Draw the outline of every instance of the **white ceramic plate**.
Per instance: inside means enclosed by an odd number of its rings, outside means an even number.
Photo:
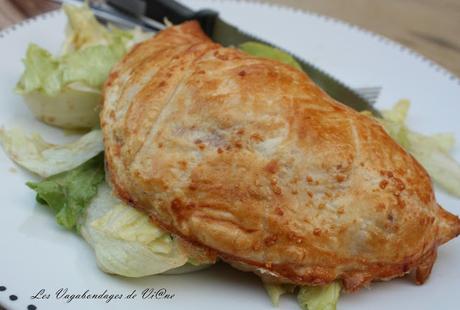
[[[34,202],[34,193],[23,184],[34,177],[18,168],[0,151],[0,285],[7,289],[0,292],[0,304],[10,309],[25,309],[32,303],[40,309],[261,309],[271,309],[271,303],[255,275],[236,271],[222,264],[202,272],[175,276],[156,276],[140,279],[128,279],[106,275],[97,269],[92,250],[81,238],[60,228],[49,211]],[[416,130],[427,133],[451,131],[460,139],[459,107],[460,82],[445,70],[394,43],[346,24],[320,16],[287,9],[244,2],[222,1],[195,1],[187,0],[187,4],[194,8],[209,7],[218,10],[225,19],[259,36],[286,48],[312,62],[353,87],[382,86],[383,91],[377,104],[379,108],[388,107],[401,98],[409,98],[413,102],[408,124]],[[384,283],[375,283],[355,294],[342,294],[338,309],[459,309],[458,290],[460,286],[460,238],[440,248],[438,259],[428,282],[420,288],[405,278]],[[57,52],[64,36],[65,17],[60,11],[24,22],[0,33],[0,124],[9,127],[18,126],[40,131],[50,139],[69,139],[57,131],[36,121],[13,89],[23,69],[21,59],[29,43],[33,42]],[[103,300],[75,300],[71,302],[56,298],[55,293],[59,288],[67,288],[69,293],[78,294],[88,289],[91,293],[128,294],[136,289],[137,295],[134,299],[115,299],[108,303]],[[141,292],[146,288],[165,289],[175,297],[171,299],[141,299]],[[455,213],[460,214],[460,201],[437,190],[438,201],[446,208]],[[282,297],[280,309],[298,309],[294,296]],[[42,288],[50,295],[48,299],[30,300]],[[457,146],[454,155],[460,161],[460,151]],[[13,294],[19,298],[14,302],[8,298]]]

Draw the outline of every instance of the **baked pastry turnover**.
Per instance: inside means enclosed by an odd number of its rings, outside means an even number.
[[[206,249],[239,268],[253,271],[273,281],[299,284],[322,285],[340,279],[346,290],[353,291],[375,280],[386,280],[413,272],[417,283],[424,283],[436,258],[437,247],[460,234],[460,219],[439,206],[436,202],[431,181],[423,167],[387,135],[379,123],[334,100],[312,82],[304,72],[275,61],[253,57],[233,48],[225,48],[207,38],[195,22],[188,22],[164,30],[151,39],[138,45],[114,68],[106,85],[101,120],[104,136],[106,161],[110,180],[118,196],[131,205],[148,213],[153,221],[180,238]]]

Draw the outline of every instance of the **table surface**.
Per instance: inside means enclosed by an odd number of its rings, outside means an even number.
[[[283,5],[305,10],[309,10],[343,20],[395,40],[440,64],[458,76],[460,76],[460,0],[346,0],[257,0],[261,2]],[[0,29],[4,28],[29,17],[57,8],[56,4],[48,0],[0,0]]]

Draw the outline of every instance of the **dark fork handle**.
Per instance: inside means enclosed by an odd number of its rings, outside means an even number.
[[[146,8],[145,15],[155,20],[162,22],[166,16],[173,24],[178,24],[190,20],[197,20],[207,35],[211,36],[218,13],[214,11],[206,9],[195,12],[189,8],[173,0],[145,0],[146,4]]]

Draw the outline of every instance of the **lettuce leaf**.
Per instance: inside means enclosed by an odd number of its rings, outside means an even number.
[[[28,182],[27,185],[37,193],[36,200],[40,203],[49,206],[56,214],[56,219],[59,224],[70,230],[75,229],[79,230],[79,226],[77,226],[77,221],[89,204],[91,200],[97,193],[98,186],[104,179],[104,158],[102,153],[97,156],[92,158],[74,169],[57,174],[47,178],[39,182]]]
[[[25,69],[16,86],[16,91],[24,97],[27,104],[36,117],[48,124],[64,128],[92,128],[97,124],[99,105],[101,99],[101,89],[111,69],[135,43],[139,42],[151,36],[151,33],[144,33],[138,28],[131,30],[122,30],[115,27],[106,27],[98,22],[89,7],[85,4],[80,7],[64,5],[64,10],[68,18],[67,37],[60,55],[54,56],[44,49],[35,44],[30,44],[23,61]]]
[[[125,30],[112,26],[107,27],[101,24],[95,17],[93,13],[86,3],[80,6],[63,5],[64,10],[68,19],[67,34],[67,38],[63,47],[63,54],[66,54],[70,52],[92,46],[105,45],[110,45],[114,43],[121,43],[128,49],[134,44],[150,37],[152,33],[143,32],[139,27],[129,30]]]
[[[266,291],[269,296],[272,303],[275,307],[279,307],[279,301],[281,296],[286,293],[293,293],[295,289],[296,285],[286,284],[278,284],[263,282],[264,287]]]
[[[88,129],[97,127],[99,124],[99,114],[101,98],[101,92],[97,89],[92,88],[78,83],[72,83],[62,89],[58,95],[51,97],[38,91],[34,91],[23,94],[25,102],[36,118],[50,125],[68,129]]]
[[[95,220],[90,224],[99,231],[112,236],[118,239],[129,241],[138,242],[148,245],[159,240],[161,245],[157,248],[157,252],[162,253],[168,253],[172,249],[170,248],[171,238],[160,229],[152,223],[148,216],[132,207],[125,205],[121,201],[116,204],[112,205],[111,209],[101,217]]]
[[[106,79],[111,68],[126,52],[136,34],[136,41],[139,36],[139,30],[131,31],[125,31],[114,28],[111,31],[98,22],[86,4],[81,7],[77,7],[65,5],[64,8],[69,20],[70,32],[61,55],[57,57],[52,56],[49,52],[33,43],[28,47],[24,61],[25,69],[17,85],[17,92],[24,93],[35,91],[39,91],[51,96],[56,96],[64,86],[77,81],[94,88],[100,88]]]
[[[35,44],[30,44],[27,50],[25,59],[23,60],[25,68],[25,70],[20,79],[17,86],[17,90],[21,93],[30,92],[35,90],[39,90],[49,94],[55,94],[62,88],[62,81],[59,70],[59,61],[54,58],[50,53]]]
[[[238,46],[239,49],[251,55],[270,59],[274,60],[290,65],[295,68],[302,70],[300,65],[292,56],[285,52],[267,45],[261,43],[255,42],[246,42]]]
[[[460,198],[460,165],[449,153],[452,149],[455,142],[454,136],[450,134],[438,134],[429,136],[414,132],[407,127],[406,120],[410,104],[408,100],[401,100],[390,110],[382,111],[383,118],[379,120],[391,137],[395,140],[418,160],[425,168],[436,183],[449,193]]]
[[[26,53],[26,57],[24,60],[25,70],[18,83],[16,90],[21,94],[37,91],[45,94],[49,96],[56,96],[62,91],[64,87],[72,83],[78,82],[91,88],[100,89],[107,78],[112,66],[119,61],[126,51],[122,43],[118,44],[93,46],[80,50],[75,51],[56,58],[52,56],[49,52],[34,44],[30,44]]]
[[[297,298],[300,307],[305,310],[332,310],[336,309],[336,304],[337,304],[341,287],[337,281],[328,285],[318,286],[301,286],[298,291]],[[292,284],[276,284],[263,282],[264,287],[271,300],[272,304],[276,307],[278,307],[280,298],[283,294],[290,293],[290,294],[294,293],[296,286]]]
[[[73,143],[58,145],[46,142],[39,134],[35,133],[28,135],[20,129],[11,129],[13,130],[0,129],[0,141],[9,157],[19,165],[43,177],[54,175],[74,168],[100,153],[104,149],[101,130],[96,129],[84,135]]]
[[[286,293],[286,291],[283,285],[279,284],[263,283],[265,289],[270,298],[271,301],[273,305],[277,307],[279,304],[279,300],[282,295]]]
[[[62,83],[65,85],[75,82],[79,82],[94,88],[101,88],[114,64],[115,64],[119,61],[126,51],[122,43],[105,46],[101,45],[97,46],[93,46],[65,55],[60,60],[60,64],[59,69],[62,75]]]
[[[63,5],[63,8],[68,20],[67,31],[67,38],[62,52],[67,53],[74,50],[78,50],[89,46],[102,45],[109,45],[112,40],[112,35],[108,29],[98,22],[88,5],[85,3],[80,6],[67,5]]]
[[[81,234],[90,245],[94,248],[98,266],[105,272],[130,277],[139,277],[157,274],[185,265],[188,259],[186,254],[172,236],[155,225],[147,215],[125,204],[112,195],[110,187],[103,182],[99,187],[97,195],[88,208],[86,216],[81,218]]]
[[[338,282],[334,282],[328,285],[318,286],[302,286],[299,291],[297,297],[298,302],[302,309],[307,310],[335,310],[339,298],[341,286]]]
[[[207,265],[193,266],[187,263],[189,259],[188,253],[177,240],[150,221],[147,215],[125,204],[114,196],[110,188],[104,181],[104,162],[102,153],[76,168],[47,178],[39,182],[27,182],[28,186],[37,192],[36,198],[38,202],[51,208],[56,214],[56,219],[59,224],[68,229],[80,233],[83,237],[94,249],[98,266],[105,272],[130,277],[139,277],[162,273],[168,271],[175,274],[194,271],[208,267]]]

